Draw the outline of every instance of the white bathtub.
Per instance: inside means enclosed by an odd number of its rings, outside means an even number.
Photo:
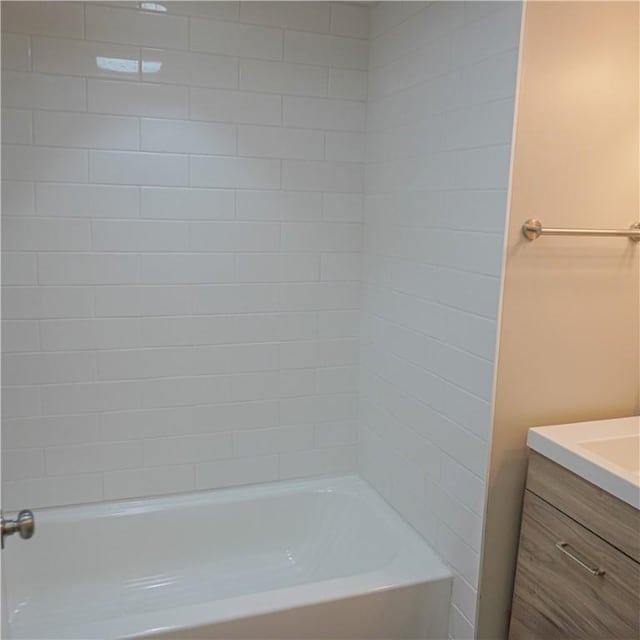
[[[27,542],[9,538],[3,559],[11,638],[53,639],[92,638],[297,638],[446,638],[451,574],[425,542],[361,479],[350,477],[280,483],[149,499],[36,511],[36,536]]]

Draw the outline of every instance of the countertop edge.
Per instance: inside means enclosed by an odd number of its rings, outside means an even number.
[[[569,448],[540,433],[535,427],[528,431],[527,442],[528,447],[556,463],[636,509],[640,510],[640,488],[626,479],[619,476],[610,470],[595,463],[581,456]]]

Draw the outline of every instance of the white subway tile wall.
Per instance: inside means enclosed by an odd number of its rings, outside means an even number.
[[[2,113],[3,507],[10,509],[116,499],[354,470],[356,463],[358,324],[369,8],[328,2],[159,2],[2,2]]]
[[[371,7],[368,121],[366,142],[365,213],[362,265],[363,294],[360,379],[359,464],[362,473],[431,543],[454,570],[450,631],[451,638],[473,638],[488,445],[502,250],[520,27],[520,4],[509,2],[380,2]]]

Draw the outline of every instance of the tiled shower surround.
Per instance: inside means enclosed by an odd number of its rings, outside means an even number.
[[[366,85],[368,9],[351,5],[175,2],[141,3],[148,11],[93,3],[7,3],[3,3],[3,311],[4,381],[3,471],[5,508],[96,501],[354,470],[355,466],[356,380]]]
[[[33,3],[2,2],[3,505],[7,509],[107,500],[359,470],[432,544],[456,571],[450,627],[455,638],[472,633],[484,490],[520,16],[520,5],[507,2],[382,2],[373,4],[248,2]]]
[[[472,637],[491,420],[494,361],[520,26],[520,4],[505,2],[437,2],[422,8],[421,3],[383,3],[372,11],[370,42],[365,221],[363,249],[360,393],[359,464],[362,475],[429,540],[454,571],[450,631],[454,638]]]

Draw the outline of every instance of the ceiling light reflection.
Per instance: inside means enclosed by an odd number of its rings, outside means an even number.
[[[134,74],[138,72],[139,68],[139,61],[136,59],[130,59],[106,57],[97,56],[96,61],[97,67],[102,70],[112,72],[127,74]],[[144,60],[142,63],[142,73],[158,73],[162,67],[163,62],[152,60]]]
[[[143,73],[155,73],[159,72],[162,66],[162,62],[158,61],[148,61],[142,60],[142,69]]]
[[[141,2],[140,7],[145,10],[151,11],[162,12],[167,12],[167,8],[163,5],[155,2]]]
[[[96,56],[96,63],[98,68],[107,71],[122,73],[137,73],[139,64],[137,59],[130,59]]]

